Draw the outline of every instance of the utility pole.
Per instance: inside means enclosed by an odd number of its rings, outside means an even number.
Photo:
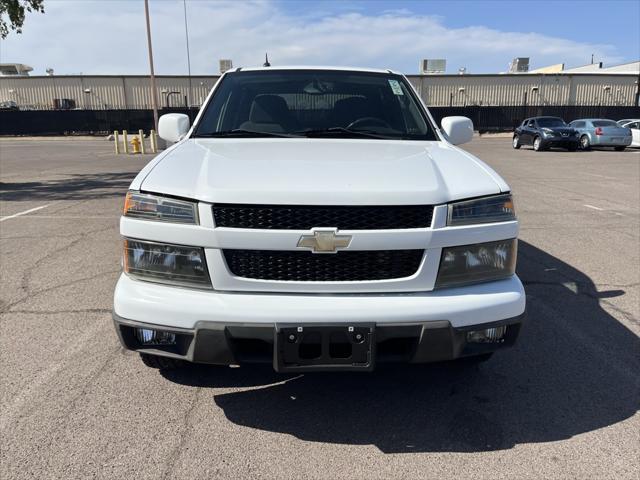
[[[190,59],[189,40],[187,14],[186,0],[183,0],[184,18],[185,30],[186,44],[187,60],[188,72],[189,86],[188,103],[187,107],[190,108],[192,104],[192,85],[191,72]]]
[[[152,49],[150,22],[148,0],[144,0],[146,24],[148,47],[148,52],[150,67],[151,98],[154,118],[154,126],[156,133],[158,130],[158,114],[157,95],[154,68]]]

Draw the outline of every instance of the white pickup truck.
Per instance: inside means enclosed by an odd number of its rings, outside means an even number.
[[[113,318],[123,346],[139,352],[146,365],[166,369],[190,362],[225,365],[268,361],[280,373],[331,370],[371,370],[381,362],[417,363],[458,359],[486,360],[494,351],[514,344],[525,315],[525,292],[515,272],[518,226],[509,186],[487,164],[455,146],[472,140],[473,124],[465,117],[446,117],[439,128],[405,77],[392,71],[337,68],[273,67],[249,69],[237,68],[221,76],[192,125],[186,115],[170,114],[160,118],[159,135],[174,144],[145,166],[130,185],[120,225],[123,242],[123,272],[115,288]]]

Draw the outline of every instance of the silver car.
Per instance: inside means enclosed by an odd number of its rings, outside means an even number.
[[[571,122],[569,125],[580,133],[580,147],[584,150],[588,150],[592,147],[596,146],[603,147],[613,147],[617,151],[622,151],[632,143],[632,134],[629,128],[622,127],[612,120],[606,119],[579,119]]]

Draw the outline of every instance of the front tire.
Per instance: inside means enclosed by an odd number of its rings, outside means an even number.
[[[514,149],[520,149],[521,147],[520,141],[518,135],[514,135],[512,142],[512,145]]]
[[[583,135],[580,139],[580,145],[581,149],[585,151],[590,150],[591,147],[589,138],[587,135]]]
[[[172,358],[142,353],[141,352],[140,357],[143,363],[148,367],[160,370],[174,370],[182,367],[186,364],[184,361]]]
[[[626,148],[626,146],[618,146],[613,148],[615,149],[613,150],[620,152],[624,151]]]
[[[536,151],[541,151],[543,150],[541,137],[537,136],[534,138],[533,145],[533,149]]]

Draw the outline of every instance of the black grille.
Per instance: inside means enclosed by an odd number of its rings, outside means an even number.
[[[290,281],[358,281],[391,279],[411,276],[418,270],[424,251],[420,250],[358,251],[341,251],[334,254],[316,254],[309,252],[293,251],[225,250],[223,252],[230,271],[236,276],[255,279]]]
[[[314,227],[333,227],[343,230],[428,228],[431,224],[433,210],[433,206],[426,205],[394,206],[316,206],[217,204],[212,207],[216,226],[221,227],[256,229],[283,229],[308,230]]]

